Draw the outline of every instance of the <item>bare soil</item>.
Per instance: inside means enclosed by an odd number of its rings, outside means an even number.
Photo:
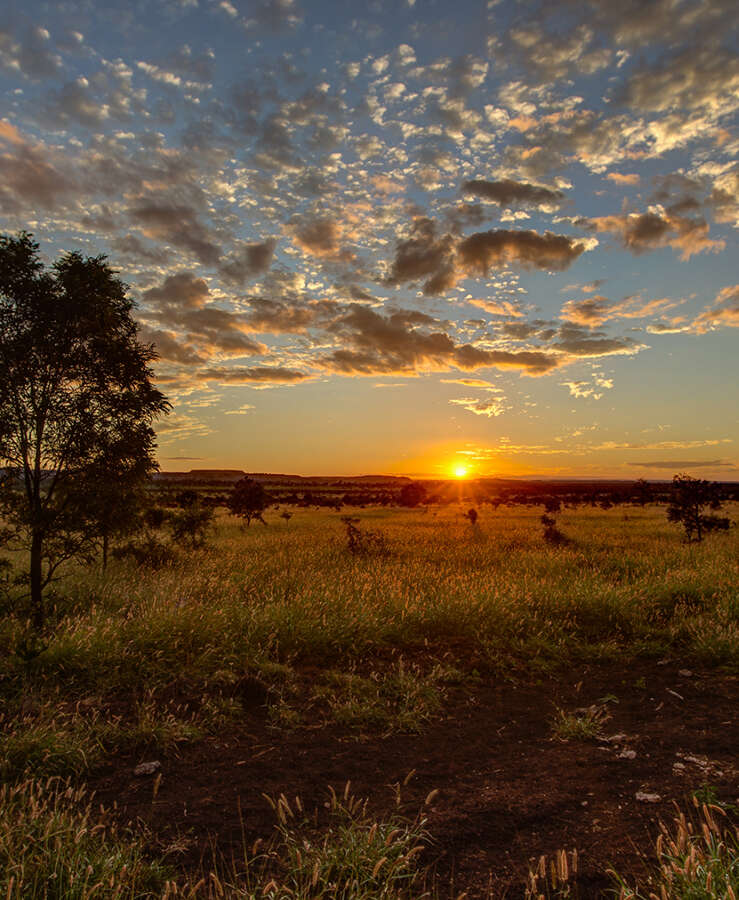
[[[483,681],[449,690],[442,715],[419,735],[362,736],[318,723],[287,732],[271,728],[259,692],[254,690],[246,717],[240,726],[162,757],[162,780],[153,800],[153,780],[132,775],[141,757],[116,758],[90,782],[100,803],[116,807],[122,821],[145,821],[158,845],[177,843],[183,848],[176,864],[190,870],[206,863],[213,846],[221,855],[242,857],[242,845],[272,835],[276,818],[262,794],[300,796],[307,811],[323,809],[329,784],[338,789],[350,780],[354,795],[370,797],[371,809],[380,816],[396,808],[393,787],[415,773],[402,789],[403,811],[413,815],[433,788],[440,791],[428,808],[428,827],[435,841],[425,852],[424,862],[434,867],[443,887],[442,896],[468,891],[468,898],[521,897],[529,865],[559,849],[578,849],[580,897],[598,897],[613,884],[604,872],[609,864],[626,876],[643,878],[650,867],[659,819],[670,821],[676,803],[687,806],[693,791],[708,783],[722,800],[739,804],[739,678],[691,667],[678,660],[584,666],[538,682]],[[609,719],[601,733],[617,740],[557,740],[552,737],[552,721],[557,707],[570,711],[608,698]],[[639,791],[660,796],[658,803],[636,800]],[[633,749],[635,758],[619,755]]]

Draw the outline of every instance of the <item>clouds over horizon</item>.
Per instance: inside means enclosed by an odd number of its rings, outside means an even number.
[[[620,373],[627,364],[649,373],[688,335],[696,349],[726,340],[739,322],[735,278],[729,269],[739,223],[739,145],[734,131],[739,101],[733,6],[726,0],[595,1],[588,5],[562,0],[431,7],[422,3],[329,9],[313,0],[224,0],[212,3],[171,0],[135,11],[106,0],[88,7],[14,1],[0,28],[0,213],[3,231],[31,230],[51,257],[69,249],[108,255],[141,304],[142,338],[157,345],[160,374],[185,395],[184,385],[295,385],[368,375],[475,375],[488,370],[508,377],[505,402],[470,385],[444,407],[468,421],[491,425],[524,410],[508,389],[521,374],[533,376],[524,414],[534,422],[545,401],[586,408],[598,395],[616,403]],[[596,370],[605,357],[616,374]],[[185,421],[180,434],[201,433]]]

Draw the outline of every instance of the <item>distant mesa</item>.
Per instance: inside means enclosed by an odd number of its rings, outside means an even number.
[[[276,473],[248,473],[242,470],[230,469],[193,469],[188,472],[176,471],[167,471],[155,473],[154,480],[158,482],[185,482],[218,483],[225,484],[234,483],[247,476],[259,482],[272,483],[330,484],[352,484],[375,485],[402,484],[412,480],[405,476],[377,475],[345,476],[306,476]]]
[[[223,469],[195,469],[188,472],[158,472],[153,476],[155,481],[186,481],[191,482],[196,481],[219,482],[236,482],[247,475],[243,470]]]

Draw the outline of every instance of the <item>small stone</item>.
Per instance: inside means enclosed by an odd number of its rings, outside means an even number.
[[[680,762],[675,762],[673,765],[673,770],[682,771],[684,771],[686,767],[684,763]]]
[[[629,749],[624,749],[618,754],[618,758],[632,760],[636,758],[636,751]]]
[[[636,800],[640,802],[651,803],[656,803],[660,802],[661,798],[659,794],[637,791],[635,795]]]
[[[134,776],[150,776],[161,770],[161,761],[155,760],[156,761],[144,762],[136,766],[134,770]]]
[[[627,735],[623,733],[619,733],[603,738],[603,740],[609,743],[622,743],[627,739]]]
[[[681,669],[678,674],[682,677],[686,677],[687,678],[692,677],[692,671],[687,669]]]

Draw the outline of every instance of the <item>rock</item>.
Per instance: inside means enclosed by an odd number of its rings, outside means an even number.
[[[623,733],[618,733],[601,739],[609,743],[622,743],[627,739],[627,735]]]
[[[161,761],[155,760],[156,761],[144,762],[136,766],[133,774],[136,776],[150,776],[161,770]]]
[[[618,754],[618,758],[632,760],[636,758],[636,751],[629,749],[624,749]]]
[[[637,791],[635,795],[636,800],[640,802],[651,803],[656,803],[660,802],[661,798],[660,794]]]
[[[692,677],[692,671],[687,669],[681,669],[678,674],[682,677],[686,677],[687,678]]]

